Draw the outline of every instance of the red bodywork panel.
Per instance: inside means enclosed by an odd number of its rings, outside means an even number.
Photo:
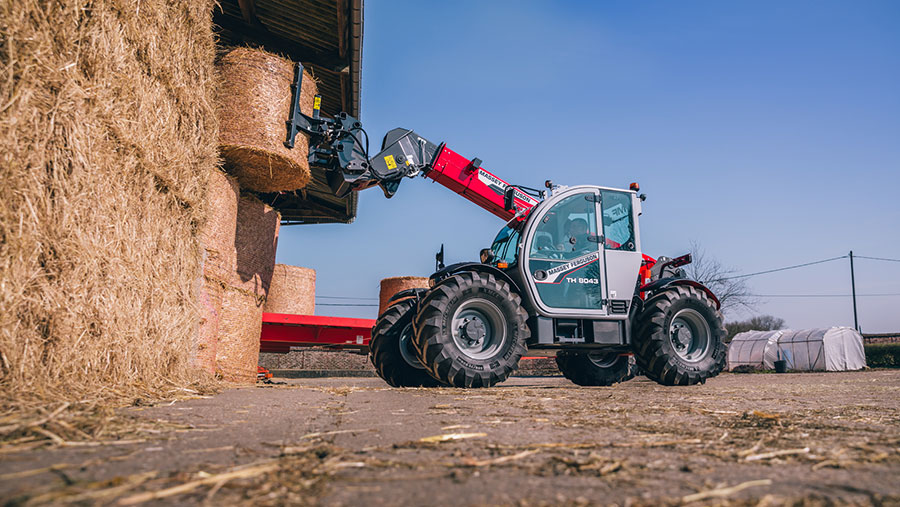
[[[337,349],[350,349],[367,351],[375,320],[371,319],[268,313],[263,313],[260,352],[287,353],[293,346],[330,346]]]
[[[448,148],[444,145],[432,164],[431,169],[426,172],[425,176],[439,183],[507,222],[514,217],[515,212],[504,209],[504,195],[508,183],[485,169],[473,166],[472,162]],[[520,210],[526,210],[518,220],[523,220],[527,217],[528,213],[539,201],[517,189],[513,200]]]

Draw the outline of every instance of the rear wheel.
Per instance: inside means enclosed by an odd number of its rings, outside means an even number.
[[[526,324],[527,315],[521,305],[521,299],[506,282],[488,274],[469,272],[455,275],[445,280],[431,290],[422,302],[420,310],[415,319],[415,339],[420,358],[432,376],[447,384],[459,387],[488,387],[504,380],[517,368],[518,361],[526,350],[525,343],[530,334]]]
[[[438,381],[429,375],[418,358],[412,340],[413,329],[412,325],[414,301],[410,300],[401,300],[390,305],[375,323],[370,344],[370,359],[380,377],[393,387],[431,387],[439,385]]]
[[[588,352],[560,351],[556,356],[556,363],[563,375],[577,385],[586,386],[608,386],[631,379],[634,375],[632,366],[629,357],[620,355],[616,352]]]
[[[637,319],[634,341],[637,364],[648,377],[664,385],[689,385],[701,383],[721,372],[725,364],[726,346],[723,340],[726,332],[721,314],[706,293],[695,287],[676,286],[654,296],[644,304],[644,309]]]

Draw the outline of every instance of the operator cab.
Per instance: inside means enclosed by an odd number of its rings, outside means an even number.
[[[523,290],[532,319],[534,333],[532,339],[546,345],[560,344],[560,337],[589,344],[591,335],[607,334],[604,344],[611,342],[626,345],[629,332],[626,322],[635,291],[641,258],[638,218],[641,212],[641,201],[634,191],[591,186],[577,186],[558,191],[534,208],[525,222],[513,221],[499,232],[484,260],[504,270]]]

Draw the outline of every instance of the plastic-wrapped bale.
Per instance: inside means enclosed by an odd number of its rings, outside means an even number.
[[[308,136],[298,132],[293,149],[284,146],[286,133],[285,122],[289,119],[295,68],[294,63],[279,56],[253,48],[237,48],[224,55],[218,62],[221,80],[217,98],[220,149],[228,172],[236,176],[242,188],[262,192],[288,191],[304,188],[310,180],[310,171],[308,163]],[[304,72],[300,97],[301,112],[311,115],[317,88],[312,76]]]
[[[265,312],[304,315],[313,315],[315,311],[315,289],[316,273],[313,269],[276,263],[265,305]]]
[[[219,321],[219,338],[216,354],[216,371],[224,380],[243,383],[255,382],[263,307],[268,293],[274,270],[280,219],[280,214],[254,197],[241,197],[238,204],[235,239],[236,257],[236,268],[224,291],[221,315]]]
[[[401,291],[414,288],[428,288],[429,279],[425,277],[405,276],[401,277],[394,277],[381,280],[380,286],[379,309],[379,316],[388,308],[390,298],[395,294]]]

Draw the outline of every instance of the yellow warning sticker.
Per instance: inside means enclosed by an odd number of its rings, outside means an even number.
[[[398,168],[396,163],[393,155],[389,155],[384,157],[384,159],[388,169],[394,169]]]
[[[314,109],[320,109],[321,103],[321,97],[316,96],[314,100]]]

